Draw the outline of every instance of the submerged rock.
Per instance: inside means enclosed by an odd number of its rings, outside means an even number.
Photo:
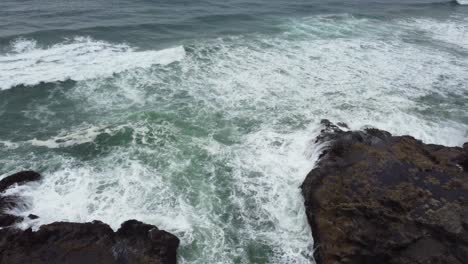
[[[108,225],[98,221],[87,223],[80,223],[58,222],[42,226],[35,233],[31,229],[23,230],[15,228],[14,224],[21,222],[24,218],[9,214],[8,210],[17,207],[28,207],[19,196],[0,196],[0,264],[77,264],[88,263],[111,264],[149,264],[176,263],[176,253],[179,243],[179,239],[173,235],[152,225],[145,224],[135,220],[130,220],[123,223],[118,231],[114,232]],[[0,181],[0,193],[15,184],[20,184],[41,179],[40,175],[34,172],[21,172],[5,178]],[[29,214],[28,219],[38,219],[37,215]]]
[[[307,176],[302,186],[308,220],[312,228],[316,248],[315,255],[317,262],[323,264],[347,263],[351,264],[382,263],[402,264],[425,263],[443,263],[458,264],[467,263],[468,257],[468,170],[466,165],[468,161],[468,143],[463,148],[426,144],[409,136],[393,136],[388,132],[376,129],[366,129],[362,131],[344,131],[328,121],[323,121],[324,129],[317,140],[331,142],[329,147],[323,153],[316,167]]]

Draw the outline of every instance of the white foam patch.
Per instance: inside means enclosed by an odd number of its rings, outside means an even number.
[[[50,148],[60,148],[72,146],[87,143],[93,142],[97,136],[104,133],[109,134],[116,133],[111,129],[106,127],[94,126],[90,127],[87,126],[79,128],[75,128],[73,132],[65,131],[60,132],[60,134],[54,137],[44,140],[32,139],[27,142],[35,146],[40,146]]]
[[[7,149],[14,149],[18,148],[19,144],[15,142],[10,141],[0,140],[0,145],[2,145]]]
[[[468,5],[468,0],[456,0],[457,3],[461,5]]]
[[[122,132],[127,129],[130,130],[129,140],[129,144],[134,146],[155,144],[159,143],[163,143],[167,134],[172,134],[176,133],[176,129],[167,124],[161,126],[156,124],[149,125],[144,122],[133,124],[130,123],[126,124],[113,126],[105,125],[97,125],[95,126],[83,124],[68,130],[62,130],[58,135],[45,139],[34,139],[23,142],[14,143],[5,141],[0,141],[0,144],[10,144],[6,146],[16,147],[20,144],[28,143],[37,147],[45,147],[53,149],[58,148],[64,148],[87,143],[96,143],[96,138],[101,135],[115,136],[117,133]]]
[[[92,39],[88,37],[75,37],[77,38],[47,47],[41,47],[33,40],[18,39],[12,45],[12,52],[0,55],[0,89],[7,89],[17,85],[34,85],[43,82],[49,82],[62,81],[70,79],[78,81],[97,78],[110,77],[114,74],[137,68],[146,68],[156,64],[165,65],[182,60],[185,55],[184,47],[180,46],[157,51],[138,51],[125,44],[116,44]]]
[[[121,129],[125,127],[123,126],[109,127],[101,125],[99,126],[92,126],[84,124],[79,126],[75,127],[70,130],[63,130],[57,135],[47,139],[39,139],[35,138],[30,140],[14,142],[10,141],[0,140],[0,146],[2,145],[9,149],[15,149],[21,146],[31,145],[37,147],[45,147],[53,149],[58,148],[62,148],[69,147],[86,143],[93,143],[98,136],[103,134],[114,135]]]

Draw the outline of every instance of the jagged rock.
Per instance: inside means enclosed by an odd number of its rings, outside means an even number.
[[[116,233],[107,225],[98,221],[90,223],[73,223],[59,222],[42,226],[36,233],[29,229],[23,231],[11,228],[0,230],[0,263],[5,264],[79,264],[83,263],[116,264],[143,264],[176,263],[176,251],[179,244],[179,239],[173,235],[157,228],[134,220],[130,220],[122,224],[121,228]]]
[[[468,257],[468,173],[465,165],[468,160],[467,143],[463,148],[426,144],[409,136],[393,136],[388,132],[376,129],[368,129],[361,131],[343,131],[329,121],[323,121],[324,129],[316,141],[332,141],[331,145],[323,152],[317,166],[307,176],[302,186],[308,220],[311,226],[316,247],[316,261],[321,264],[387,264],[422,264],[443,263],[458,264],[467,263]]]

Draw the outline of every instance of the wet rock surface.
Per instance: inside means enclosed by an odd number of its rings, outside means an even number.
[[[448,147],[423,143],[410,136],[393,136],[388,132],[376,129],[366,129],[362,131],[346,131],[328,121],[323,120],[324,129],[316,141],[331,141],[330,145],[322,154],[317,167],[308,174],[302,186],[308,220],[312,228],[316,248],[315,255],[317,262],[321,264],[348,263],[364,264],[369,263],[406,263],[448,263],[455,264],[468,263],[468,167],[468,143],[461,147]]]
[[[40,175],[33,172],[21,172],[8,177],[0,181],[1,193],[0,200],[0,264],[77,264],[88,263],[111,264],[138,264],[142,263],[149,264],[176,263],[176,253],[179,243],[179,239],[173,235],[152,225],[145,224],[135,220],[130,220],[123,223],[120,228],[115,232],[106,224],[99,221],[94,221],[90,223],[80,223],[58,222],[42,226],[37,232],[31,229],[21,230],[14,227],[16,223],[21,222],[24,218],[7,213],[9,209],[19,206],[28,206],[22,202],[21,197],[4,195],[3,191],[16,184],[21,184],[32,181],[40,180]],[[36,219],[40,217],[31,214],[28,219]]]

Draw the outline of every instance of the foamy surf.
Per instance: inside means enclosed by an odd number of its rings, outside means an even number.
[[[165,65],[182,60],[186,54],[182,45],[157,51],[139,51],[125,44],[115,44],[86,37],[74,37],[76,38],[46,47],[42,47],[34,40],[18,39],[11,44],[11,52],[0,55],[0,89],[7,89],[19,85],[34,85],[44,82],[53,82],[71,79],[77,81],[98,78],[110,77],[114,74],[137,68],[146,68],[156,64]]]
[[[61,220],[83,222],[99,219],[116,228],[125,220],[132,218],[156,225],[177,235],[181,240],[179,263],[312,263],[312,241],[299,187],[316,160],[321,147],[312,143],[320,128],[318,121],[322,118],[347,122],[352,130],[372,125],[398,135],[409,134],[425,142],[455,146],[465,142],[468,125],[464,121],[465,110],[463,98],[468,80],[466,59],[460,55],[464,29],[458,20],[408,18],[388,21],[344,14],[289,19],[280,26],[285,31],[275,35],[261,34],[187,40],[189,55],[168,70],[159,68],[130,70],[113,76],[79,82],[65,92],[61,88],[50,92],[39,89],[27,91],[41,91],[49,98],[27,107],[30,114],[45,108],[52,113],[47,115],[27,115],[28,120],[40,119],[41,125],[71,119],[47,129],[46,133],[24,137],[18,148],[4,156],[5,171],[15,171],[21,166],[31,168],[41,167],[44,180],[38,186],[22,186],[10,192],[33,197],[31,208],[16,213],[26,216],[31,213],[41,216],[34,223],[22,223],[37,229],[40,225]],[[33,42],[18,42],[15,53],[33,52],[38,46]],[[74,104],[73,110],[59,108],[51,102],[65,99]],[[407,38],[424,35],[423,45]],[[3,139],[13,140],[14,135],[5,133]],[[21,89],[12,89],[11,93],[21,95]],[[0,105],[11,112],[11,104]],[[443,35],[450,28],[450,35]]]
[[[460,5],[468,5],[468,0],[456,0],[456,4],[457,3]]]

